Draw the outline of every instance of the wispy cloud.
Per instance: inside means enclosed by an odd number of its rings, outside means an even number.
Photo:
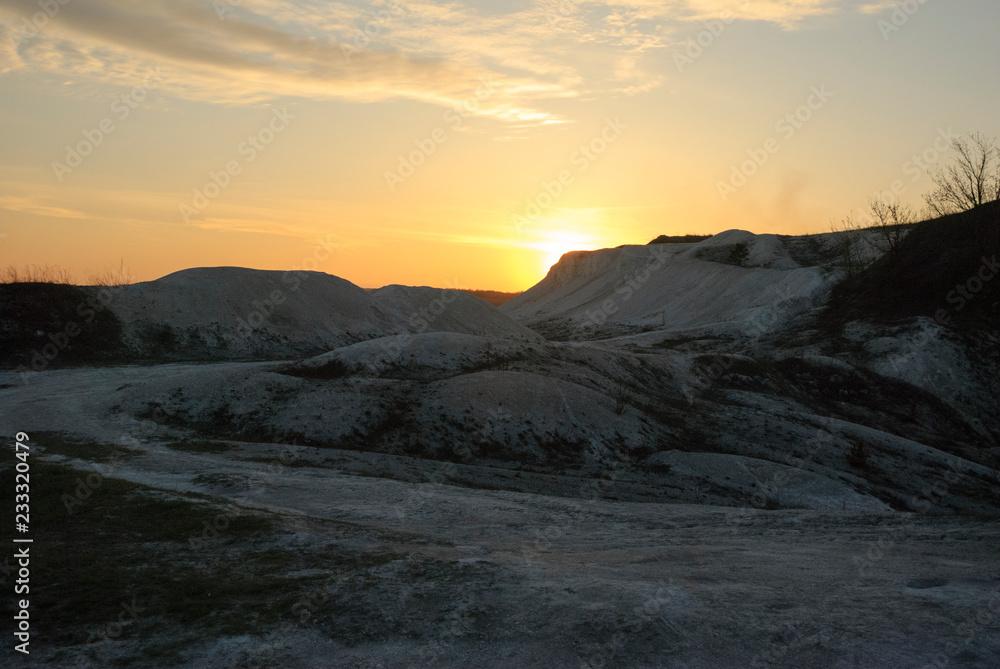
[[[34,198],[13,196],[0,196],[0,209],[43,217],[71,219],[87,219],[88,215],[78,211],[41,202]]]
[[[662,85],[663,77],[646,57],[690,29],[684,24],[730,12],[738,19],[770,22],[792,30],[808,19],[834,11],[838,0],[534,0],[496,5],[379,0],[366,4],[312,0],[217,0],[80,0],[68,3],[30,39],[19,39],[19,25],[39,10],[34,0],[0,0],[0,73],[23,70],[132,86],[137,72],[154,62],[172,75],[164,89],[180,97],[228,103],[258,102],[281,96],[376,101],[403,96],[449,107],[468,99],[486,78],[498,91],[481,105],[478,114],[512,124],[543,124],[561,120],[543,107],[548,99],[597,94],[635,95]]]
[[[193,220],[187,225],[204,229],[229,232],[259,234],[298,238],[308,238],[318,233],[315,229],[285,225],[275,220],[257,219],[241,219],[208,217],[202,220]]]
[[[842,8],[843,0],[688,0],[687,4],[694,20],[721,16],[723,12],[729,12],[736,20],[770,22],[790,30],[798,28],[809,19],[833,13]]]
[[[885,0],[881,2],[865,4],[860,7],[859,11],[864,14],[880,14],[899,5],[901,0]]]
[[[438,49],[434,39],[421,40],[421,32],[432,31],[441,37],[449,25],[435,22],[428,5],[418,5],[380,22],[377,11],[356,9],[352,21],[345,6],[303,6],[292,12],[290,3],[242,3],[249,10],[274,11],[278,19],[244,10],[237,16],[220,19],[210,3],[187,0],[90,0],[70,3],[33,38],[21,41],[13,52],[9,38],[0,54],[0,68],[8,71],[18,68],[125,83],[134,79],[140,61],[159,63],[173,75],[166,89],[182,97],[234,103],[253,102],[284,96],[374,101],[393,97],[409,97],[447,106],[462,103],[488,78],[498,87],[498,94],[482,105],[480,114],[506,120],[542,122],[553,117],[530,106],[531,99],[572,94],[560,80],[567,72],[549,71],[529,58],[519,63],[512,53],[491,68],[486,58],[468,58],[474,44],[457,39],[448,50]],[[20,0],[0,0],[5,33],[16,40],[18,21],[38,9],[33,3]],[[324,35],[315,34],[315,19],[326,28]],[[376,38],[368,38],[363,31],[367,25]]]

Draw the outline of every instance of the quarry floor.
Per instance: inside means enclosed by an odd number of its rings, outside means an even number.
[[[63,648],[55,657],[39,648],[39,666],[73,666],[68,660],[142,665],[146,645],[177,637],[179,645],[169,664],[193,667],[707,667],[995,667],[1000,653],[1000,526],[993,522],[909,514],[860,515],[847,512],[783,511],[573,499],[345,474],[335,467],[302,466],[279,447],[252,460],[234,459],[230,453],[185,453],[160,445],[144,445],[121,457],[95,462],[53,455],[44,457],[107,480],[120,479],[140,484],[147,494],[193,496],[204,501],[203,522],[192,522],[188,544],[178,544],[172,558],[188,565],[223,558],[235,564],[254,551],[277,549],[310,556],[309,568],[281,573],[297,596],[262,629],[241,633],[202,635],[196,627],[137,625],[114,639]],[[263,513],[277,522],[273,534],[242,542],[226,536],[230,518]],[[239,603],[216,598],[209,606],[226,609]],[[101,485],[81,505],[100,500]],[[117,550],[111,537],[105,550]]]
[[[52,384],[29,386],[0,412],[4,433],[34,433],[33,485],[54,500],[35,522],[55,533],[38,541],[75,564],[73,577],[43,567],[38,577],[45,596],[34,612],[39,630],[29,666],[84,667],[135,666],[388,669],[409,667],[713,669],[756,667],[833,668],[992,668],[1000,657],[1000,525],[994,520],[927,513],[779,510],[740,506],[621,502],[582,493],[614,482],[565,476],[557,485],[580,494],[562,496],[502,488],[510,470],[457,486],[455,465],[425,460],[279,444],[172,440],[92,412],[93,388],[113,387],[121,371],[99,369],[90,388],[68,385],[54,402]],[[120,583],[104,583],[108,561],[126,564]],[[88,615],[95,603],[114,608],[110,622]],[[120,599],[136,612],[124,619],[115,613]],[[157,523],[177,525],[173,534],[157,534]],[[79,583],[95,588],[93,596],[73,591]],[[86,518],[75,535],[59,532]],[[183,515],[152,516],[162,506]],[[64,435],[75,435],[91,445],[76,445]],[[45,490],[46,476],[63,482]],[[6,462],[0,476],[13,480]]]

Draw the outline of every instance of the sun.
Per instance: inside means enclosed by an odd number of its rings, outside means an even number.
[[[589,239],[579,233],[572,231],[559,230],[545,233],[545,239],[534,246],[540,252],[541,268],[546,274],[552,266],[556,264],[566,252],[582,250],[591,250],[596,248]]]

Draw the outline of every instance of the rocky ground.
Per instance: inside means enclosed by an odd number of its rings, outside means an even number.
[[[222,268],[194,270],[123,289],[22,284],[0,288],[0,429],[32,436],[33,662],[36,666],[429,667],[994,667],[1000,654],[1000,370],[997,304],[988,289],[949,325],[938,317],[950,284],[978,268],[980,247],[940,266],[906,261],[940,245],[924,226],[892,265],[874,260],[872,285],[894,285],[890,293],[844,283],[833,236],[787,238],[731,231],[707,240],[567,254],[542,283],[500,307],[458,291],[394,286],[368,292],[335,277]],[[0,465],[4,499],[15,494],[10,460]],[[1,574],[9,585],[16,574],[8,557]]]
[[[992,667],[1000,651],[1000,528],[995,522],[922,513],[779,510],[683,504],[634,503],[481,489],[452,484],[453,468],[428,461],[396,460],[379,463],[395,470],[389,479],[366,469],[357,454],[279,445],[208,442],[98,444],[72,443],[42,432],[35,436],[37,486],[56,483],[35,549],[46,551],[34,578],[39,585],[35,666],[346,667],[927,667]],[[577,481],[581,489],[612,491],[616,482]]]

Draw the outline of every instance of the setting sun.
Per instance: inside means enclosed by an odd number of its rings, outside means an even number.
[[[829,221],[863,205],[872,184],[904,186],[902,199],[918,207],[935,165],[924,160],[944,129],[997,133],[995,87],[977,85],[990,75],[951,76],[993,62],[994,24],[930,2],[898,32],[877,27],[892,16],[891,3],[848,3],[844,0],[729,2],[706,0],[595,2],[450,3],[447,12],[428,2],[190,2],[182,13],[167,1],[90,0],[85,3],[41,3],[60,8],[52,19],[22,3],[0,2],[4,154],[0,164],[0,265],[59,265],[80,282],[124,261],[136,280],[151,280],[188,267],[225,265],[286,270],[323,255],[315,268],[369,288],[395,283],[518,291],[531,287],[567,251],[646,243],[662,234],[710,234],[733,228],[790,235],[826,231]],[[955,100],[966,113],[956,119],[916,100]],[[954,35],[949,48],[931,52],[923,45]],[[841,71],[827,68],[848,42]],[[724,15],[724,35],[705,30]],[[867,105],[872,90],[882,91],[880,105]],[[817,46],[803,36],[830,35]]]
[[[1000,262],[1000,1],[894,0],[0,0],[0,433],[6,435],[0,482],[15,546],[2,565],[16,593],[13,652],[34,656],[33,666],[220,666],[451,669],[826,667],[976,669],[1000,662]]]
[[[572,251],[591,250],[599,247],[579,233],[568,231],[557,231],[547,235],[550,239],[538,243],[536,248],[540,254],[542,271],[547,273],[552,266],[556,264],[564,254]]]

